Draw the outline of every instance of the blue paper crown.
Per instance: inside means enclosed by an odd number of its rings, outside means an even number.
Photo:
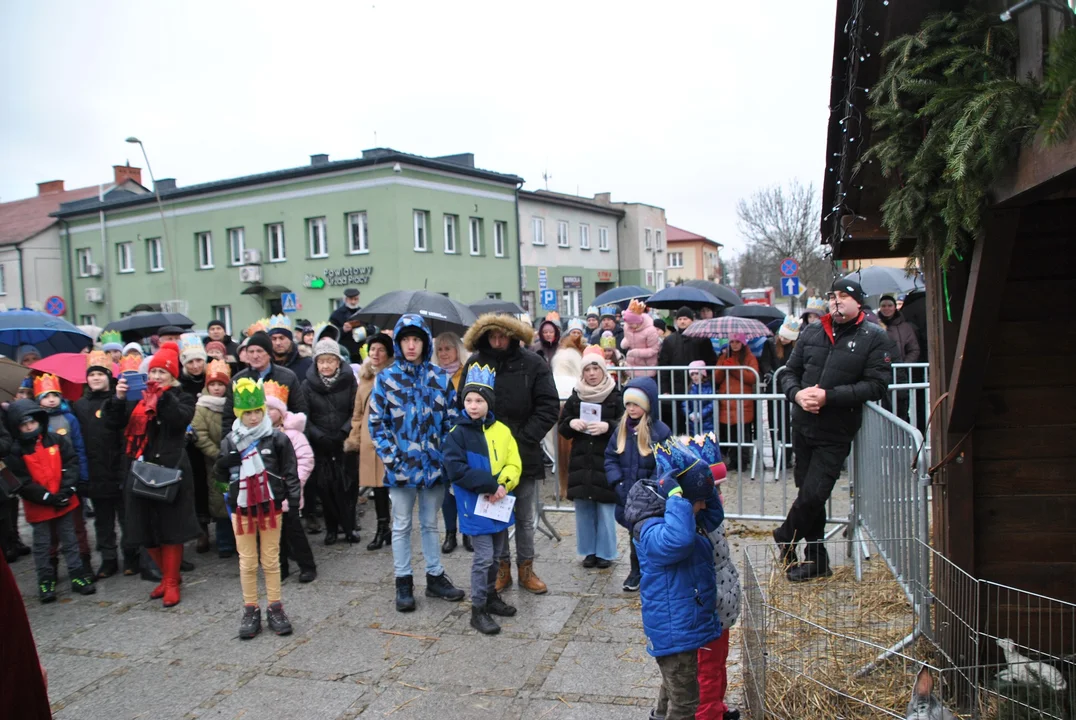
[[[690,449],[704,461],[708,465],[713,465],[722,462],[722,457],[718,443],[715,440],[713,432],[702,435],[698,435],[691,439],[689,445]]]
[[[266,329],[270,333],[274,330],[285,330],[291,333],[292,325],[291,320],[288,316],[281,314],[270,316],[268,326]]]
[[[476,386],[488,388],[492,390],[494,386],[496,371],[492,366],[486,365],[480,365],[475,362],[468,370],[465,383],[465,386]]]
[[[601,316],[608,316],[615,317],[618,311],[618,307],[614,305],[607,305],[602,307],[600,312]]]
[[[694,452],[692,447],[672,438],[664,444],[655,445],[654,449],[658,476],[671,474],[683,489],[684,497],[692,501],[705,498],[714,488],[712,476],[708,464]]]

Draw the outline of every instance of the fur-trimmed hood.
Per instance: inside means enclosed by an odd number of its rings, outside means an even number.
[[[481,315],[465,334],[463,341],[467,350],[472,352],[489,348],[486,336],[489,331],[496,328],[501,330],[512,339],[530,346],[534,340],[535,332],[529,324],[509,315],[489,313]]]

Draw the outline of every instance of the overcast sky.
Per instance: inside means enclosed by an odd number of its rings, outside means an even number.
[[[833,0],[720,0],[716,2],[402,2],[391,0],[356,2],[129,2],[57,1],[0,3],[0,201],[33,196],[38,181],[64,179],[68,188],[107,182],[114,164],[144,165],[137,147],[123,142],[131,134],[144,140],[156,177],[174,177],[182,185],[307,164],[313,152],[344,160],[376,145],[428,156],[473,151],[478,167],[523,176],[528,190],[541,188],[547,171],[551,190],[589,195],[609,190],[615,199],[664,206],[669,222],[740,249],[734,210],[738,199],[761,187],[796,177],[819,188],[825,168],[825,137],[835,6]]]

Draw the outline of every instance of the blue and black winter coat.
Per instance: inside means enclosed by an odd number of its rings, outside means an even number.
[[[378,456],[385,466],[385,486],[410,487],[430,487],[443,480],[442,443],[457,421],[458,413],[450,375],[430,362],[433,342],[428,327],[419,315],[408,314],[401,317],[394,328],[395,362],[377,375],[369,402],[369,431]],[[399,340],[401,331],[409,327],[419,328],[423,336],[423,355],[417,363],[405,360]]]
[[[79,481],[83,484],[89,482],[89,465],[80,423],[64,398],[57,407],[44,410],[49,416],[48,427],[49,431],[66,438],[70,441],[77,454],[79,463]]]
[[[654,658],[696,650],[721,636],[723,630],[718,611],[714,546],[702,527],[697,525],[691,502],[676,494],[666,499],[658,492],[655,479],[647,478],[635,484],[629,495],[626,516],[633,529],[632,533],[641,571],[640,593],[644,631],[647,637],[647,650]],[[719,503],[707,509],[709,525],[720,524],[723,514]]]
[[[464,413],[445,440],[443,456],[447,478],[454,486],[453,492],[457,506],[460,531],[469,536],[494,534],[510,527],[514,521],[514,513],[507,523],[476,515],[475,509],[480,494],[494,494],[502,484],[509,494],[517,487],[522,473],[522,464],[517,444],[506,424],[496,421],[490,411],[482,421],[475,421]]]
[[[630,526],[625,519],[624,510],[629,493],[633,485],[640,479],[654,476],[656,469],[656,461],[652,452],[648,455],[642,455],[639,451],[634,429],[629,425],[628,437],[623,453],[617,453],[617,440],[619,433],[619,427],[612,433],[605,451],[605,467],[606,479],[617,495],[617,504],[615,515],[618,523],[630,530]],[[658,419],[658,394],[656,382],[650,377],[633,378],[624,389],[635,387],[643,390],[647,395],[650,404],[649,419],[651,427],[650,434],[651,444],[661,443],[668,439],[672,433],[668,426]],[[628,422],[626,414],[621,421]]]

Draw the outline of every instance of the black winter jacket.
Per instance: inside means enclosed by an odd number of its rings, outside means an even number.
[[[708,366],[716,366],[718,360],[712,344],[708,338],[698,338],[685,336],[682,331],[677,330],[663,340],[658,357],[658,366],[686,366],[697,360],[702,360]],[[670,393],[670,386],[674,394],[685,394],[688,388],[687,381],[688,372],[684,370],[662,371],[661,376],[661,392]]]
[[[272,363],[268,375],[263,379],[267,381],[271,380],[289,388],[289,394],[287,408],[289,412],[298,413],[307,411],[306,402],[300,391],[301,382],[293,372],[282,366]],[[246,377],[256,381],[260,378],[260,374],[252,368],[247,368],[233,375],[232,381],[227,387],[225,404],[222,413],[222,437],[231,431],[233,423],[236,418],[233,406],[233,387],[235,382],[242,378]]]
[[[276,509],[280,510],[284,499],[288,500],[290,508],[298,509],[302,489],[298,474],[296,456],[291,442],[283,432],[274,429],[273,434],[258,441],[259,452],[268,477]],[[231,468],[241,466],[241,456],[228,433],[222,441],[222,449],[214,467],[216,481],[229,484],[228,495],[233,506],[239,496],[239,480],[231,480]]]
[[[23,455],[34,453],[37,437],[29,442],[13,440],[8,436],[8,449],[4,461],[11,473],[17,478],[26,482],[18,493],[27,501],[41,505],[50,505],[49,496],[62,494],[73,495],[80,478],[79,459],[72,443],[65,437],[48,431],[48,414],[32,400],[22,399],[14,401],[10,408],[10,419],[14,424],[15,419],[31,415],[38,421],[42,443],[45,448],[58,446],[62,462],[62,470],[60,487],[51,493],[43,486],[35,482],[28,469]],[[11,427],[12,431],[18,436],[18,427]]]
[[[834,325],[831,314],[824,316],[820,322],[805,326],[780,378],[781,390],[793,405],[792,420],[794,429],[812,439],[835,442],[851,442],[861,424],[864,402],[882,400],[890,382],[892,357],[895,349],[885,330],[879,326],[866,321],[862,312],[855,322]],[[816,385],[827,391],[825,404],[818,414],[808,413],[795,403],[795,396],[800,390]]]
[[[350,433],[357,387],[357,383],[350,367],[341,363],[340,370],[331,386],[326,386],[318,374],[316,367],[311,368],[301,386],[300,391],[304,398],[304,403],[308,408],[306,430],[311,445],[317,455],[342,453],[343,444]]]
[[[571,500],[581,499],[613,504],[617,502],[617,495],[607,480],[605,470],[605,452],[611,437],[615,434],[620,417],[624,410],[620,391],[614,388],[601,404],[601,419],[609,425],[608,431],[602,435],[596,436],[576,431],[570,424],[573,419],[579,418],[581,400],[574,390],[562,409],[558,428],[560,435],[572,441],[569,468],[567,497]]]
[[[147,425],[147,442],[142,456],[145,461],[171,468],[178,468],[186,455],[186,442],[187,428],[193,419],[195,407],[195,398],[184,392],[178,387],[173,387],[164,392],[158,400],[156,418]],[[102,412],[107,421],[107,427],[123,435],[137,402],[125,400],[112,396],[104,405]]]
[[[121,497],[126,476],[123,471],[123,457],[124,443],[122,430],[110,427],[103,411],[106,404],[115,391],[111,388],[100,391],[87,391],[85,395],[73,404],[72,408],[81,428],[88,464],[89,481],[85,486],[86,495],[93,499],[117,499]]]
[[[273,363],[279,366],[283,367],[293,372],[300,382],[306,377],[312,366],[312,358],[308,357],[304,357],[299,354],[298,345],[293,342],[292,347],[286,359],[280,360],[274,356]]]
[[[206,378],[205,372],[199,376],[189,376],[186,372],[182,372],[180,379],[180,385],[183,391],[189,394],[196,399],[201,394],[204,389]]]

